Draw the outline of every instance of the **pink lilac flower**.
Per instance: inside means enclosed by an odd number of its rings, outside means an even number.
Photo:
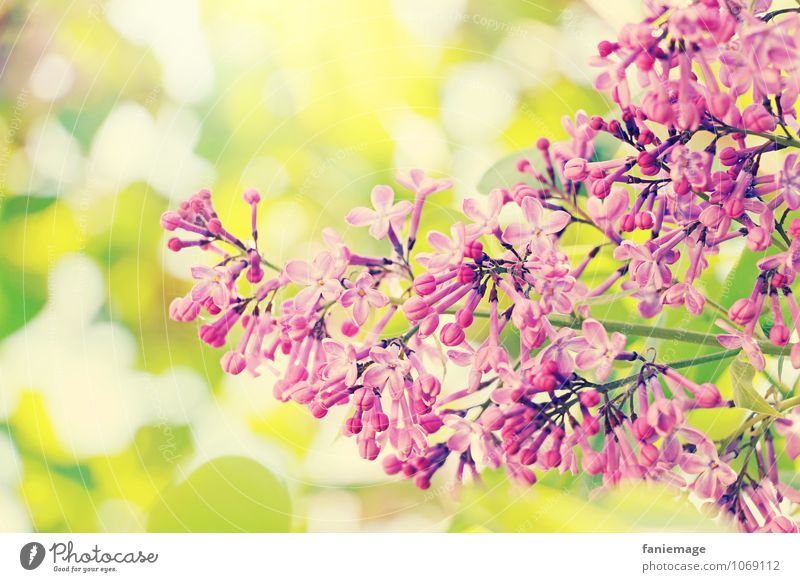
[[[399,358],[399,347],[393,345],[388,348],[376,346],[371,349],[369,355],[373,362],[366,370],[364,374],[364,384],[381,391],[388,389],[393,399],[401,398],[405,384],[405,376],[409,369],[409,362]]]
[[[716,320],[715,324],[724,330],[729,333],[717,335],[717,338],[721,345],[729,349],[742,349],[753,367],[760,371],[764,369],[765,365],[765,359],[761,350],[757,342],[752,338],[752,332],[742,331],[737,330],[727,323],[721,320]]]
[[[338,279],[339,273],[333,256],[328,251],[323,251],[316,256],[311,264],[301,260],[291,260],[286,264],[285,273],[292,282],[306,287],[296,295],[295,304],[301,307],[311,307],[321,298],[327,301],[336,301],[342,292],[341,284]]]
[[[615,187],[608,196],[602,199],[591,196],[587,202],[587,212],[596,225],[608,234],[613,233],[616,229],[620,218],[628,211],[629,205],[629,196],[628,192],[625,188]]]
[[[579,351],[576,358],[576,365],[581,369],[593,369],[598,380],[605,380],[610,375],[615,358],[623,351],[626,343],[625,336],[615,331],[609,336],[602,324],[595,320],[589,319],[582,323],[583,338],[586,343],[586,347]]]
[[[192,277],[199,282],[192,288],[191,297],[194,302],[201,303],[209,298],[218,308],[226,308],[230,301],[231,295],[229,287],[229,277],[227,272],[224,268],[220,267],[211,268],[202,266],[195,266],[191,268]]]
[[[346,218],[347,223],[353,226],[360,227],[369,226],[369,234],[379,240],[385,238],[392,227],[396,232],[401,230],[405,218],[411,210],[412,206],[409,201],[400,201],[394,205],[394,192],[390,186],[380,185],[374,187],[371,194],[373,208],[359,207],[350,211]]]
[[[418,255],[418,260],[425,265],[429,272],[435,273],[448,267],[460,263],[464,255],[465,237],[465,228],[463,223],[457,222],[451,228],[451,236],[449,237],[437,231],[431,231],[428,236],[428,242],[435,252],[422,254]]]
[[[687,453],[681,456],[680,463],[681,469],[688,473],[698,475],[691,487],[696,494],[703,498],[710,499],[716,501],[722,496],[727,486],[732,484],[736,481],[737,473],[731,469],[729,465],[720,460],[716,448],[713,443],[708,440],[704,440],[698,444],[695,452],[691,454]]]
[[[346,346],[332,339],[325,339],[322,343],[322,347],[325,353],[326,358],[326,362],[322,370],[323,377],[327,380],[334,380],[338,378],[343,378],[346,386],[354,386],[358,375],[357,358],[354,346],[351,343]]]
[[[776,175],[777,179],[777,184],[789,209],[796,210],[800,207],[800,164],[797,153],[793,153],[786,156],[784,161],[783,170]]]
[[[359,326],[363,325],[367,319],[371,309],[378,309],[387,305],[390,299],[375,288],[376,282],[373,276],[369,272],[364,272],[359,275],[355,282],[344,280],[344,286],[346,289],[338,301],[346,308],[353,307],[353,321]]]
[[[710,181],[710,175],[711,155],[706,152],[698,152],[690,150],[687,146],[679,145],[673,148],[670,153],[671,171],[670,175],[673,181],[673,187],[679,190],[685,190],[689,187],[698,191],[702,191],[706,189]]]
[[[546,214],[541,202],[532,197],[528,197],[523,200],[521,205],[527,224],[514,223],[507,226],[503,233],[503,240],[512,245],[518,246],[529,242],[533,239],[543,236],[552,235],[562,231],[571,221],[570,215],[564,211],[554,211]]]
[[[473,198],[466,199],[463,204],[463,213],[473,222],[465,227],[465,235],[468,240],[473,240],[483,235],[492,233],[499,228],[499,215],[504,202],[504,193],[499,189],[494,189],[489,193],[488,200],[487,209],[483,210],[477,200]]]

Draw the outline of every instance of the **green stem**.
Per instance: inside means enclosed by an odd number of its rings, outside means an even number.
[[[612,332],[616,331],[624,334],[638,337],[670,340],[701,345],[719,346],[719,342],[714,334],[710,334],[699,332],[638,324],[608,320],[598,319],[607,331]],[[583,322],[580,318],[560,315],[551,315],[549,318],[551,322],[563,327],[580,328]],[[768,342],[757,342],[763,353],[773,355],[785,355],[789,351],[784,347],[776,346]]]
[[[793,139],[776,135],[769,133],[750,130],[724,125],[725,130],[731,133],[737,133],[745,135],[751,135],[761,137],[784,146],[789,147],[800,148],[800,141]]]
[[[608,332],[619,332],[629,336],[645,338],[662,339],[708,346],[720,346],[715,334],[655,326],[651,326],[611,320],[597,319]],[[548,318],[550,322],[559,326],[577,329],[581,328],[584,319],[566,315],[551,314]],[[763,353],[771,355],[788,355],[788,348],[775,345],[766,341],[755,341]],[[477,310],[472,314],[476,317],[488,318],[490,312]],[[401,299],[394,298],[390,301],[395,304],[403,304]],[[443,312],[450,314],[456,313],[454,309],[450,309]],[[693,361],[697,362],[701,359],[696,357]],[[731,350],[732,353],[738,353],[738,350]]]
[[[664,365],[672,369],[679,369],[710,362],[722,360],[736,356],[740,350],[725,350],[723,351],[694,358],[669,363]],[[595,387],[600,392],[607,392],[634,382],[638,379],[639,375],[638,373],[620,379],[605,383]]]

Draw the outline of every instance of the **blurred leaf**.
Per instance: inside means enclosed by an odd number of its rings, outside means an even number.
[[[166,491],[161,500],[151,512],[147,527],[148,532],[288,532],[290,523],[291,505],[286,487],[267,469],[255,461],[242,457],[228,456],[212,460],[195,470],[186,480]]]
[[[0,222],[5,222],[19,216],[26,216],[40,211],[45,209],[55,202],[55,197],[33,196],[14,196],[4,201],[0,206]]]
[[[40,275],[27,273],[1,259],[0,260],[0,309],[0,338],[6,337],[23,326],[42,310],[46,302],[44,281]]]
[[[529,488],[522,488],[497,472],[483,473],[487,487],[465,489],[460,511],[453,523],[450,531],[464,531],[477,527],[506,532],[625,532],[648,531],[721,531],[710,519],[704,519],[693,506],[677,496],[675,490],[651,484],[624,484],[618,489],[600,494],[588,501],[585,495],[580,496],[539,483]]]
[[[745,247],[742,252],[736,264],[731,271],[726,279],[720,296],[718,301],[723,307],[728,308],[738,299],[749,294],[760,271],[755,264],[764,256],[752,251]]]
[[[753,385],[753,381],[755,374],[755,369],[745,360],[740,356],[731,361],[730,371],[733,388],[733,398],[734,402],[738,407],[748,409],[758,413],[765,414],[772,416],[781,416],[755,389]]]

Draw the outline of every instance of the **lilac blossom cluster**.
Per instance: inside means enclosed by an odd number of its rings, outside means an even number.
[[[259,193],[251,190],[243,195],[252,217],[249,238],[239,238],[223,226],[208,191],[200,191],[160,220],[166,230],[184,233],[168,240],[171,251],[197,246],[215,256],[214,266],[194,266],[192,291],[170,304],[170,317],[177,321],[200,320],[200,340],[225,351],[220,361],[226,373],[275,373],[274,397],[303,405],[319,419],[338,407],[346,411],[343,434],[354,438],[361,456],[426,488],[439,470],[479,481],[481,469],[502,467],[516,480],[530,485],[546,470],[597,475],[604,489],[625,481],[650,481],[688,492],[747,531],[799,531],[794,512],[800,493],[778,478],[778,457],[800,457],[800,398],[776,390],[762,403],[775,413],[745,410],[742,427],[722,442],[715,442],[687,422],[692,410],[734,407],[713,383],[695,383],[679,369],[743,355],[755,370],[765,370],[765,355],[783,359],[800,369],[800,311],[792,290],[800,264],[800,200],[796,104],[800,87],[800,13],[797,8],[771,11],[769,1],[707,0],[684,2],[648,0],[645,21],[625,26],[617,40],[599,44],[597,89],[608,92],[620,110],[609,119],[580,112],[564,124],[570,139],[557,143],[539,139],[540,160],[520,159],[518,184],[463,203],[464,220],[451,225],[449,233],[428,231],[423,251],[415,250],[427,200],[453,185],[415,170],[396,179],[409,194],[400,200],[388,184],[373,188],[370,207],[353,208],[344,220],[387,245],[386,257],[358,254],[333,230],[323,231],[326,247],[309,262],[294,259],[279,267],[268,260],[258,238]],[[630,349],[629,336],[647,336],[645,322],[666,308],[716,312],[721,352],[666,364]],[[738,242],[763,255],[751,285],[727,310],[705,295],[699,282],[721,246]],[[616,293],[636,299],[641,326],[592,318],[593,300]],[[569,228],[594,228],[606,241],[571,262],[562,242]],[[587,267],[599,256],[612,257],[619,266],[601,283],[586,282]],[[596,160],[596,140],[603,135],[616,141],[617,158]],[[758,324],[765,314],[773,320],[768,332]]]

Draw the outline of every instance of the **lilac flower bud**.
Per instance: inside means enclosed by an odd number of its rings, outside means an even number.
[[[403,304],[402,309],[405,315],[412,321],[421,321],[430,311],[430,307],[426,301],[419,297],[411,297]]]
[[[745,128],[752,131],[765,132],[769,132],[775,129],[776,125],[775,117],[768,112],[761,103],[753,103],[746,108],[742,114]]]
[[[750,298],[741,298],[735,302],[728,311],[728,315],[731,320],[738,325],[747,325],[756,315],[756,306],[754,301]]]
[[[447,323],[442,329],[440,335],[441,340],[444,345],[451,347],[460,345],[465,340],[465,332],[457,323]]]
[[[162,214],[160,219],[160,223],[161,227],[168,231],[173,231],[180,227],[182,220],[179,214],[175,212],[167,211]]]
[[[246,368],[246,359],[239,351],[228,351],[221,357],[221,364],[224,371],[229,374],[234,375],[240,374]]]
[[[584,180],[588,177],[589,171],[589,166],[587,160],[580,158],[573,158],[566,162],[563,171],[564,176],[568,179],[579,182]]]
[[[436,278],[431,274],[426,272],[417,276],[414,281],[414,289],[417,294],[423,296],[429,295],[435,292],[437,287]]]

